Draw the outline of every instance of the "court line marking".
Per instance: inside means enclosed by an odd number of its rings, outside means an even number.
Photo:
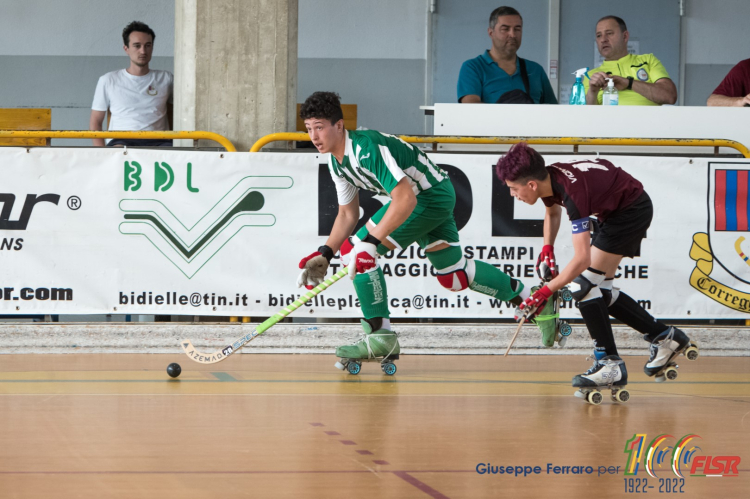
[[[535,381],[511,380],[415,380],[393,379],[373,380],[363,379],[321,380],[299,379],[282,380],[266,379],[237,379],[226,373],[211,372],[218,379],[147,379],[143,380],[131,379],[26,379],[0,379],[0,384],[5,383],[181,383],[222,383],[226,382],[239,383],[331,383],[354,384],[370,383],[383,384],[520,384],[555,385],[570,385],[570,381],[539,380]],[[688,385],[750,385],[750,381],[672,381],[668,384],[675,386]],[[654,380],[645,381],[629,381],[628,385],[652,385]]]

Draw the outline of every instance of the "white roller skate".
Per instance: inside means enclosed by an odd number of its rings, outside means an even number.
[[[393,362],[399,358],[400,350],[397,334],[392,331],[385,329],[372,330],[372,326],[365,320],[360,320],[364,331],[362,340],[350,345],[337,347],[336,355],[342,358],[334,366],[341,370],[347,370],[350,374],[357,375],[361,370],[361,362],[380,361],[381,368],[386,375],[394,375],[397,369]]]
[[[575,376],[572,381],[572,386],[580,389],[574,395],[594,405],[599,405],[603,401],[602,388],[610,389],[612,402],[627,402],[630,397],[629,392],[624,388],[627,384],[627,370],[624,362],[619,356],[611,355],[599,359],[595,358],[593,366],[586,372]]]
[[[693,361],[699,357],[699,349],[697,343],[690,340],[684,332],[674,326],[670,326],[668,330],[658,336],[651,342],[649,359],[644,367],[644,371],[648,376],[655,377],[655,382],[663,382],[667,380],[676,380],[679,366],[673,360],[683,353],[688,360]],[[646,337],[647,342],[650,339]]]

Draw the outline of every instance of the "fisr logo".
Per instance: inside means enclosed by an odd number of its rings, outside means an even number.
[[[35,194],[27,194],[21,213],[17,221],[9,221],[11,212],[15,203],[16,196],[11,193],[0,193],[0,201],[3,205],[0,215],[0,230],[26,230],[30,217],[35,205],[42,202],[49,202],[57,205],[61,196],[57,194],[45,194],[38,196]]]
[[[723,456],[695,455],[698,451],[702,452],[702,448],[690,442],[696,439],[701,439],[699,435],[691,434],[685,435],[672,446],[668,445],[669,441],[676,437],[666,434],[662,434],[653,439],[649,445],[645,445],[646,434],[634,434],[632,438],[626,442],[625,452],[628,456],[625,468],[625,475],[636,475],[640,464],[645,456],[645,467],[648,474],[657,479],[655,467],[670,464],[673,472],[677,477],[684,478],[682,471],[690,467],[690,476],[707,476],[711,477],[724,476],[738,476],[738,466],[741,461],[740,456]]]

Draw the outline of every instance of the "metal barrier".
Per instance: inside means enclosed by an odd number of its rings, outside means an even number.
[[[407,142],[433,144],[433,149],[440,143],[475,145],[482,144],[513,144],[524,141],[530,144],[549,145],[569,145],[574,147],[574,152],[577,152],[577,147],[582,145],[591,146],[597,145],[608,146],[670,146],[713,147],[717,152],[720,147],[732,148],[736,150],[746,158],[750,158],[750,150],[744,145],[736,141],[721,139],[661,139],[639,138],[595,138],[573,137],[470,137],[448,136],[413,136],[403,135],[398,137]],[[252,145],[250,152],[259,152],[262,147],[270,143],[278,141],[309,141],[309,136],[305,133],[274,133],[262,137]]]
[[[237,152],[235,146],[225,137],[216,133],[204,131],[86,131],[82,130],[54,131],[0,130],[0,138],[77,138],[92,139],[96,138],[109,139],[162,139],[166,140],[183,139],[191,139],[196,140],[200,139],[211,140],[221,145],[228,152]]]

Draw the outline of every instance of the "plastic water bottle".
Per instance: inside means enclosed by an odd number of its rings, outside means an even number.
[[[587,74],[588,68],[582,68],[572,73],[576,75],[576,79],[574,84],[572,90],[569,102],[570,105],[586,105],[586,95],[584,87],[582,83],[582,77]]]
[[[603,98],[602,105],[619,105],[619,97],[618,90],[614,86],[613,79],[609,78],[607,87],[603,92]]]

